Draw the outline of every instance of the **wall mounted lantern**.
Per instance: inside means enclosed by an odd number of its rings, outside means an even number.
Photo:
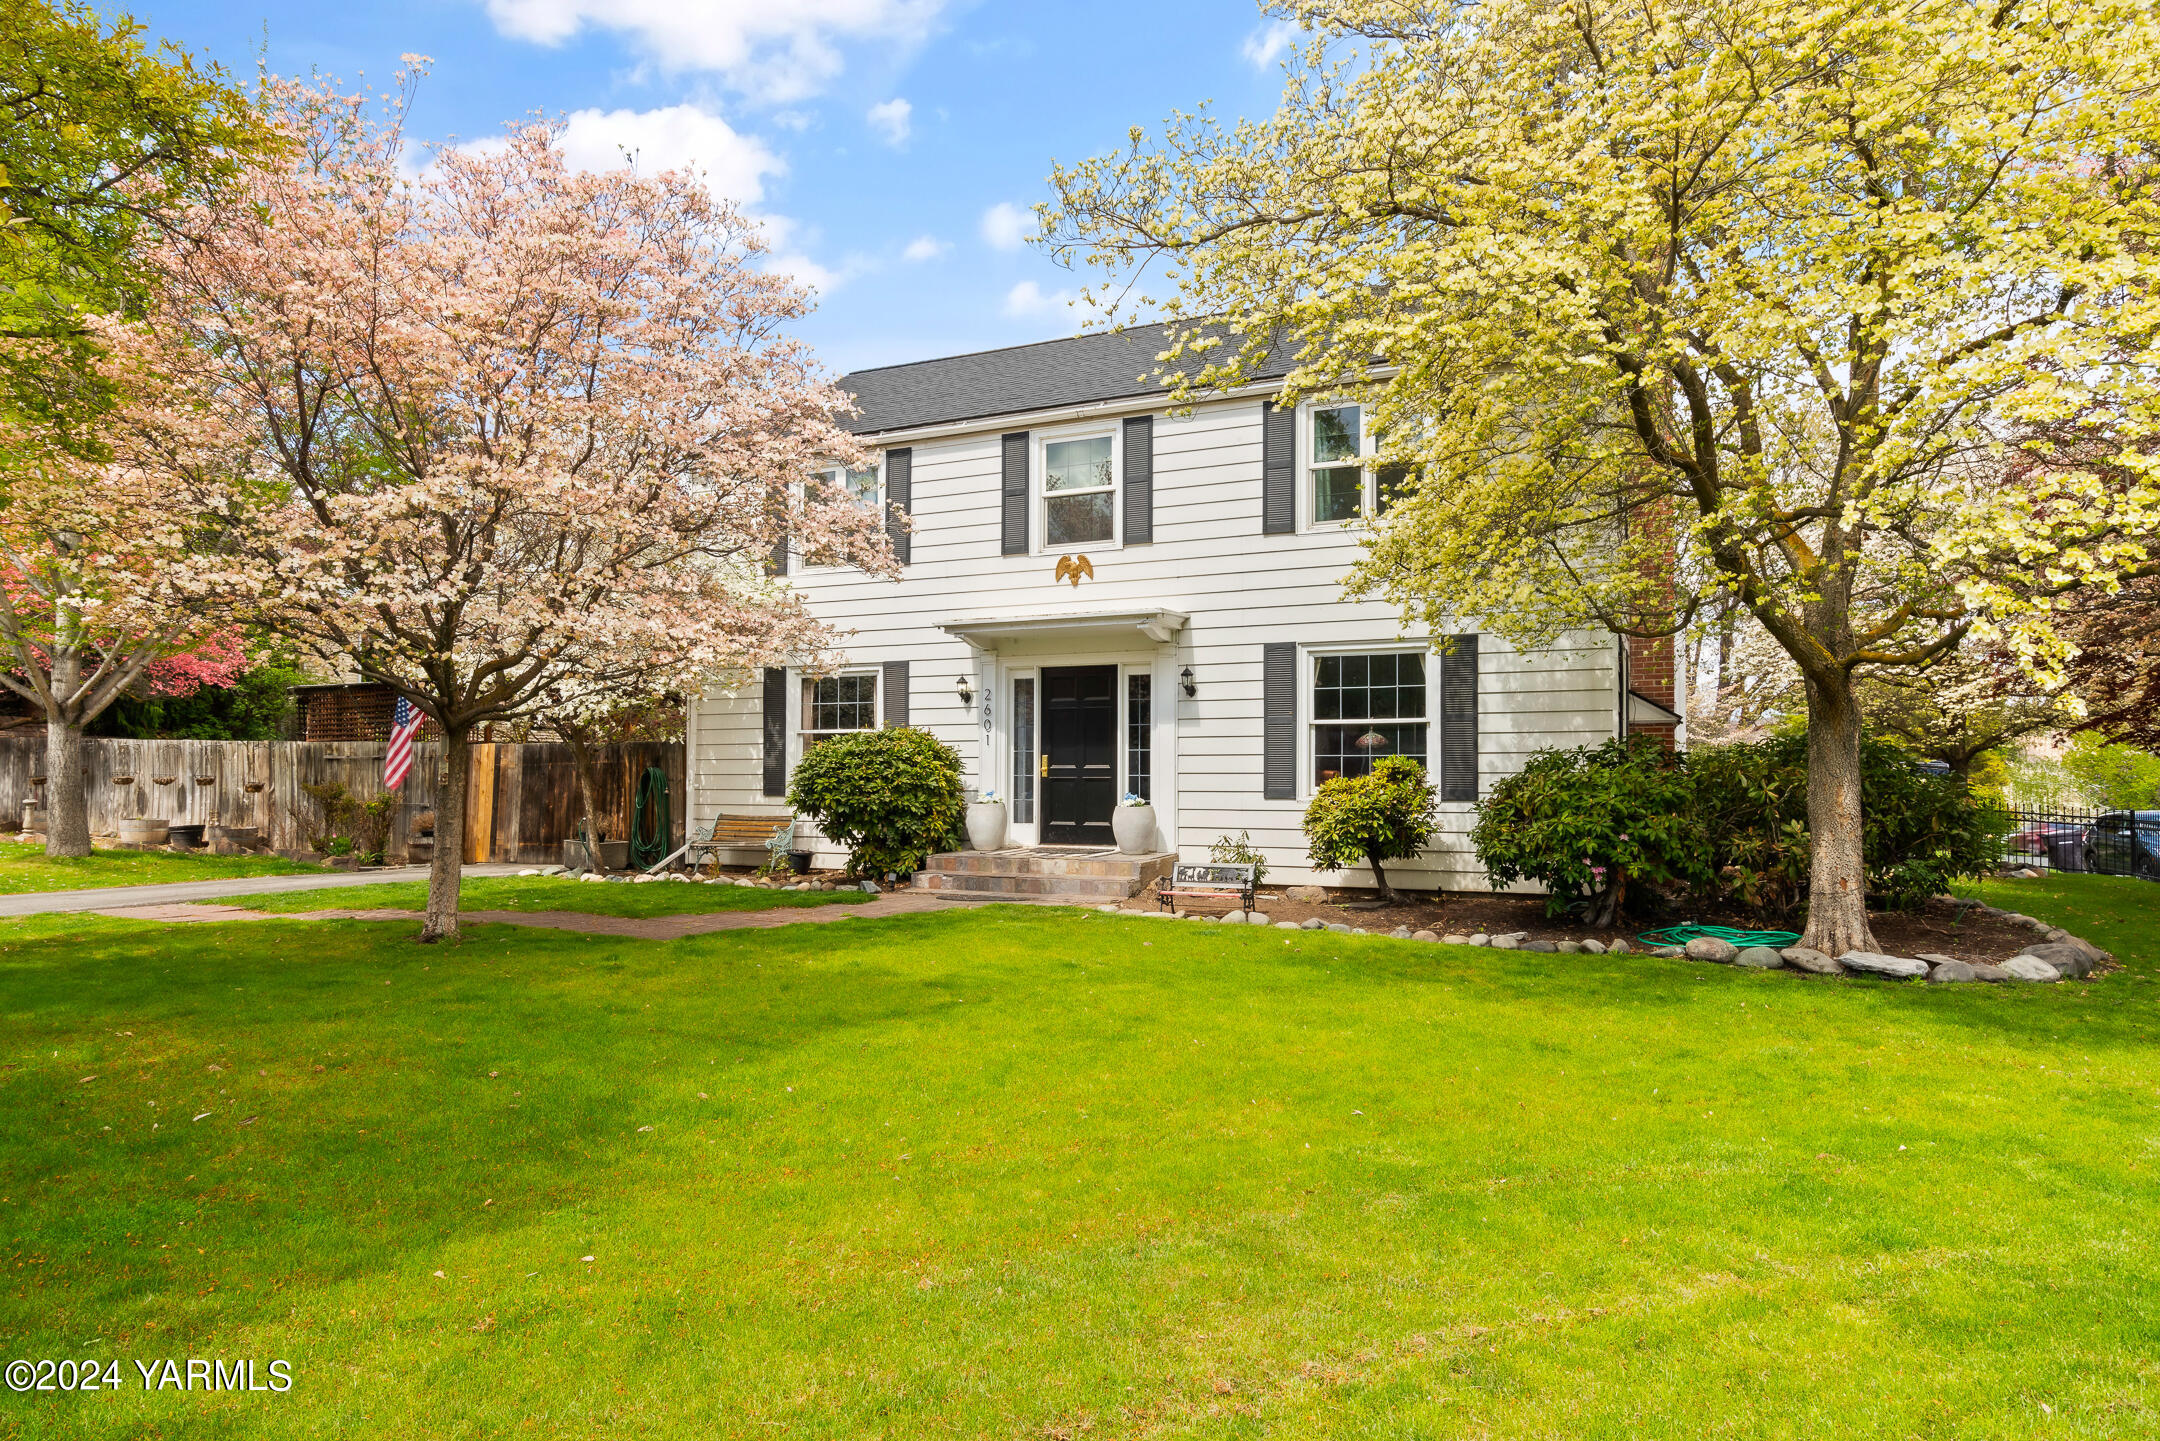
[[[1196,696],[1196,683],[1193,671],[1189,665],[1181,669],[1180,682],[1186,698],[1192,698]]]

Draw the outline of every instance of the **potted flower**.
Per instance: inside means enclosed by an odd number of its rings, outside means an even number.
[[[1120,853],[1133,855],[1153,853],[1155,847],[1155,817],[1150,800],[1128,792],[1121,800],[1112,817],[1113,833]]]
[[[985,789],[966,808],[966,827],[972,849],[985,853],[1004,848],[1007,831],[1007,813],[1005,803],[993,789]]]

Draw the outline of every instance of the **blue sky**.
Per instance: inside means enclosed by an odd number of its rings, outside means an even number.
[[[820,308],[802,329],[834,371],[1050,338],[1078,330],[1081,317],[1061,302],[1081,281],[1020,241],[1027,207],[1045,196],[1049,165],[1118,148],[1128,129],[1211,99],[1224,116],[1269,114],[1279,93],[1285,29],[1246,0],[1094,0],[1086,5],[940,0],[262,0],[141,0],[134,11],[150,30],[249,76],[264,46],[271,70],[385,84],[407,51],[433,59],[411,122],[422,138],[480,138],[533,111],[570,116],[572,158],[594,165],[612,162],[627,142],[646,164],[698,162],[716,189],[767,220],[778,263],[818,286]]]

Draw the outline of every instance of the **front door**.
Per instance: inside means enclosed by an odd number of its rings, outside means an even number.
[[[1041,776],[1044,844],[1114,845],[1111,822],[1116,800],[1116,775],[1117,669],[1113,666],[1049,668],[1043,669]]]

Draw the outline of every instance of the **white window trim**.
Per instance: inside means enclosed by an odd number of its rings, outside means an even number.
[[[1112,533],[1108,540],[1084,543],[1081,549],[1122,550],[1122,499],[1124,491],[1122,423],[1115,419],[1067,426],[1034,433],[1030,439],[1030,474],[1032,535],[1036,555],[1058,553],[1049,543],[1047,517],[1047,447],[1054,443],[1107,436],[1111,443],[1112,482],[1110,486]],[[1091,494],[1095,491],[1058,492],[1058,494]],[[1062,553],[1073,554],[1076,547],[1067,545]]]
[[[1013,750],[1019,714],[1013,698],[1016,683],[1024,679],[1034,684],[1034,694],[1031,707],[1031,754],[1038,758],[1038,770],[1034,779],[1030,819],[1024,822],[1015,819],[1010,823],[1016,844],[1036,845],[1041,832],[1042,793],[1040,788],[1039,759],[1042,753],[1042,684],[1039,664],[1030,664],[1005,669],[1001,677],[1003,721],[996,729],[1001,765],[1008,779],[1002,794],[1008,799],[1008,815],[1012,812],[1012,801],[1017,792]]]
[[[1314,400],[1301,403],[1297,414],[1296,455],[1297,498],[1301,531],[1318,532],[1349,530],[1369,525],[1376,515],[1378,475],[1377,447],[1366,401],[1355,399]],[[1361,469],[1359,514],[1349,519],[1324,521],[1316,518],[1317,487],[1314,471],[1341,468],[1349,462],[1317,462],[1312,459],[1315,411],[1351,406],[1360,409],[1358,465]]]
[[[860,733],[862,729],[875,730],[883,728],[885,702],[882,670],[874,666],[846,666],[822,675],[811,675],[797,671],[798,683],[796,687],[798,755],[805,752],[816,739],[828,736]],[[807,690],[820,680],[841,678],[850,676],[864,676],[871,679],[872,725],[866,728],[815,730],[810,727],[812,711]]]
[[[1418,654],[1423,658],[1425,673],[1426,766],[1429,780],[1438,785],[1432,775],[1438,752],[1436,746],[1441,724],[1437,712],[1438,652],[1429,644],[1395,642],[1364,644],[1319,644],[1301,648],[1301,688],[1298,702],[1301,724],[1299,743],[1300,796],[1308,799],[1318,791],[1316,731],[1320,725],[1340,725],[1342,720],[1319,720],[1315,714],[1318,659],[1329,657]],[[1415,718],[1399,717],[1390,723],[1402,723]]]

